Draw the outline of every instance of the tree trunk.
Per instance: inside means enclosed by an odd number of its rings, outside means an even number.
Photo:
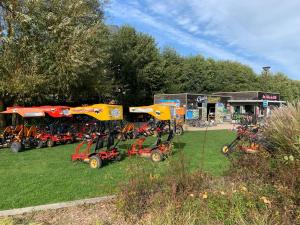
[[[6,126],[6,122],[5,119],[4,114],[0,114],[0,128],[2,128]],[[0,111],[4,111],[4,103],[2,99],[0,97]]]

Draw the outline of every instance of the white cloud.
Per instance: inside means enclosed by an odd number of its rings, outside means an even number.
[[[292,77],[300,80],[300,64],[298,58],[300,58],[300,41],[298,40],[300,35],[300,0],[294,0],[285,1],[279,0],[238,0],[226,0],[222,1],[218,0],[162,0],[158,1],[152,0],[135,2],[135,6],[122,1],[114,1],[109,11],[114,16],[123,17],[124,20],[130,21],[137,20],[169,34],[170,38],[172,38],[182,45],[197,49],[200,53],[221,59],[228,59],[237,60],[252,66],[258,71],[261,67],[267,63],[271,65],[274,70],[280,70],[294,76]]]

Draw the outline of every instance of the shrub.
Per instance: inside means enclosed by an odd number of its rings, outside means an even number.
[[[272,111],[272,115],[267,119],[266,124],[263,131],[263,135],[271,147],[272,145],[271,151],[272,155],[278,158],[289,160],[293,160],[296,159],[300,160],[300,101],[295,103],[276,109]]]

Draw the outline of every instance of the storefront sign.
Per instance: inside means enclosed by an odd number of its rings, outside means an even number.
[[[206,103],[207,101],[207,96],[198,96],[196,100],[198,104],[199,103]]]
[[[214,97],[211,96],[207,97],[207,102],[210,103],[215,103],[220,102],[221,98],[220,100],[220,97]]]
[[[265,100],[263,102],[263,107],[266,108],[268,107],[268,102],[269,101]]]
[[[161,104],[166,105],[179,107],[180,105],[180,100],[176,99],[161,99],[160,101],[159,99],[159,104]]]
[[[261,100],[277,101],[279,101],[279,94],[265,93],[258,93],[258,99]]]
[[[199,110],[187,110],[186,113],[186,118],[187,120],[194,119],[199,119]]]

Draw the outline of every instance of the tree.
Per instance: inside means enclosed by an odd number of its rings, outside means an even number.
[[[286,75],[282,73],[277,73],[273,74],[268,72],[268,76],[263,76],[262,74],[259,78],[259,82],[261,86],[265,87],[265,91],[273,92],[277,92],[280,93],[282,100],[289,101],[294,101],[298,99],[300,99],[300,88],[299,81],[294,81],[289,79]]]
[[[98,91],[98,86],[108,82],[105,66],[108,57],[107,48],[107,37],[108,33],[106,27],[103,23],[103,12],[101,7],[102,2],[95,0],[78,1],[74,0],[32,1],[28,0],[22,1],[15,0],[16,6],[12,7],[11,1],[3,2],[1,9],[4,13],[2,19],[7,25],[8,32],[1,40],[1,48],[0,73],[4,76],[1,87],[2,95],[8,96],[15,101],[25,104],[29,104],[34,101],[35,104],[47,101],[54,102],[59,102],[69,100],[76,100],[90,95],[96,93],[100,95],[102,91]]]
[[[257,90],[258,86],[257,83],[258,81],[257,76],[250,67],[244,65],[240,63],[231,61],[216,61],[215,66],[215,71],[216,77],[215,75],[214,80],[215,86],[214,91],[253,91]]]
[[[176,93],[181,92],[182,88],[180,84],[180,78],[182,75],[183,70],[182,69],[184,58],[177,53],[176,50],[172,49],[173,48],[165,47],[162,52],[160,62],[161,60],[161,74],[162,72],[161,79],[161,83],[164,83],[164,87],[161,90],[162,92],[167,93]]]
[[[152,101],[153,94],[164,87],[164,83],[161,78],[161,70],[159,67],[160,63],[159,58],[159,51],[153,38],[145,34],[137,32],[134,28],[127,26],[123,26],[118,31],[111,34],[110,39],[110,52],[111,56],[110,61],[110,68],[112,75],[116,93],[120,94],[117,99],[125,105],[149,103]]]

